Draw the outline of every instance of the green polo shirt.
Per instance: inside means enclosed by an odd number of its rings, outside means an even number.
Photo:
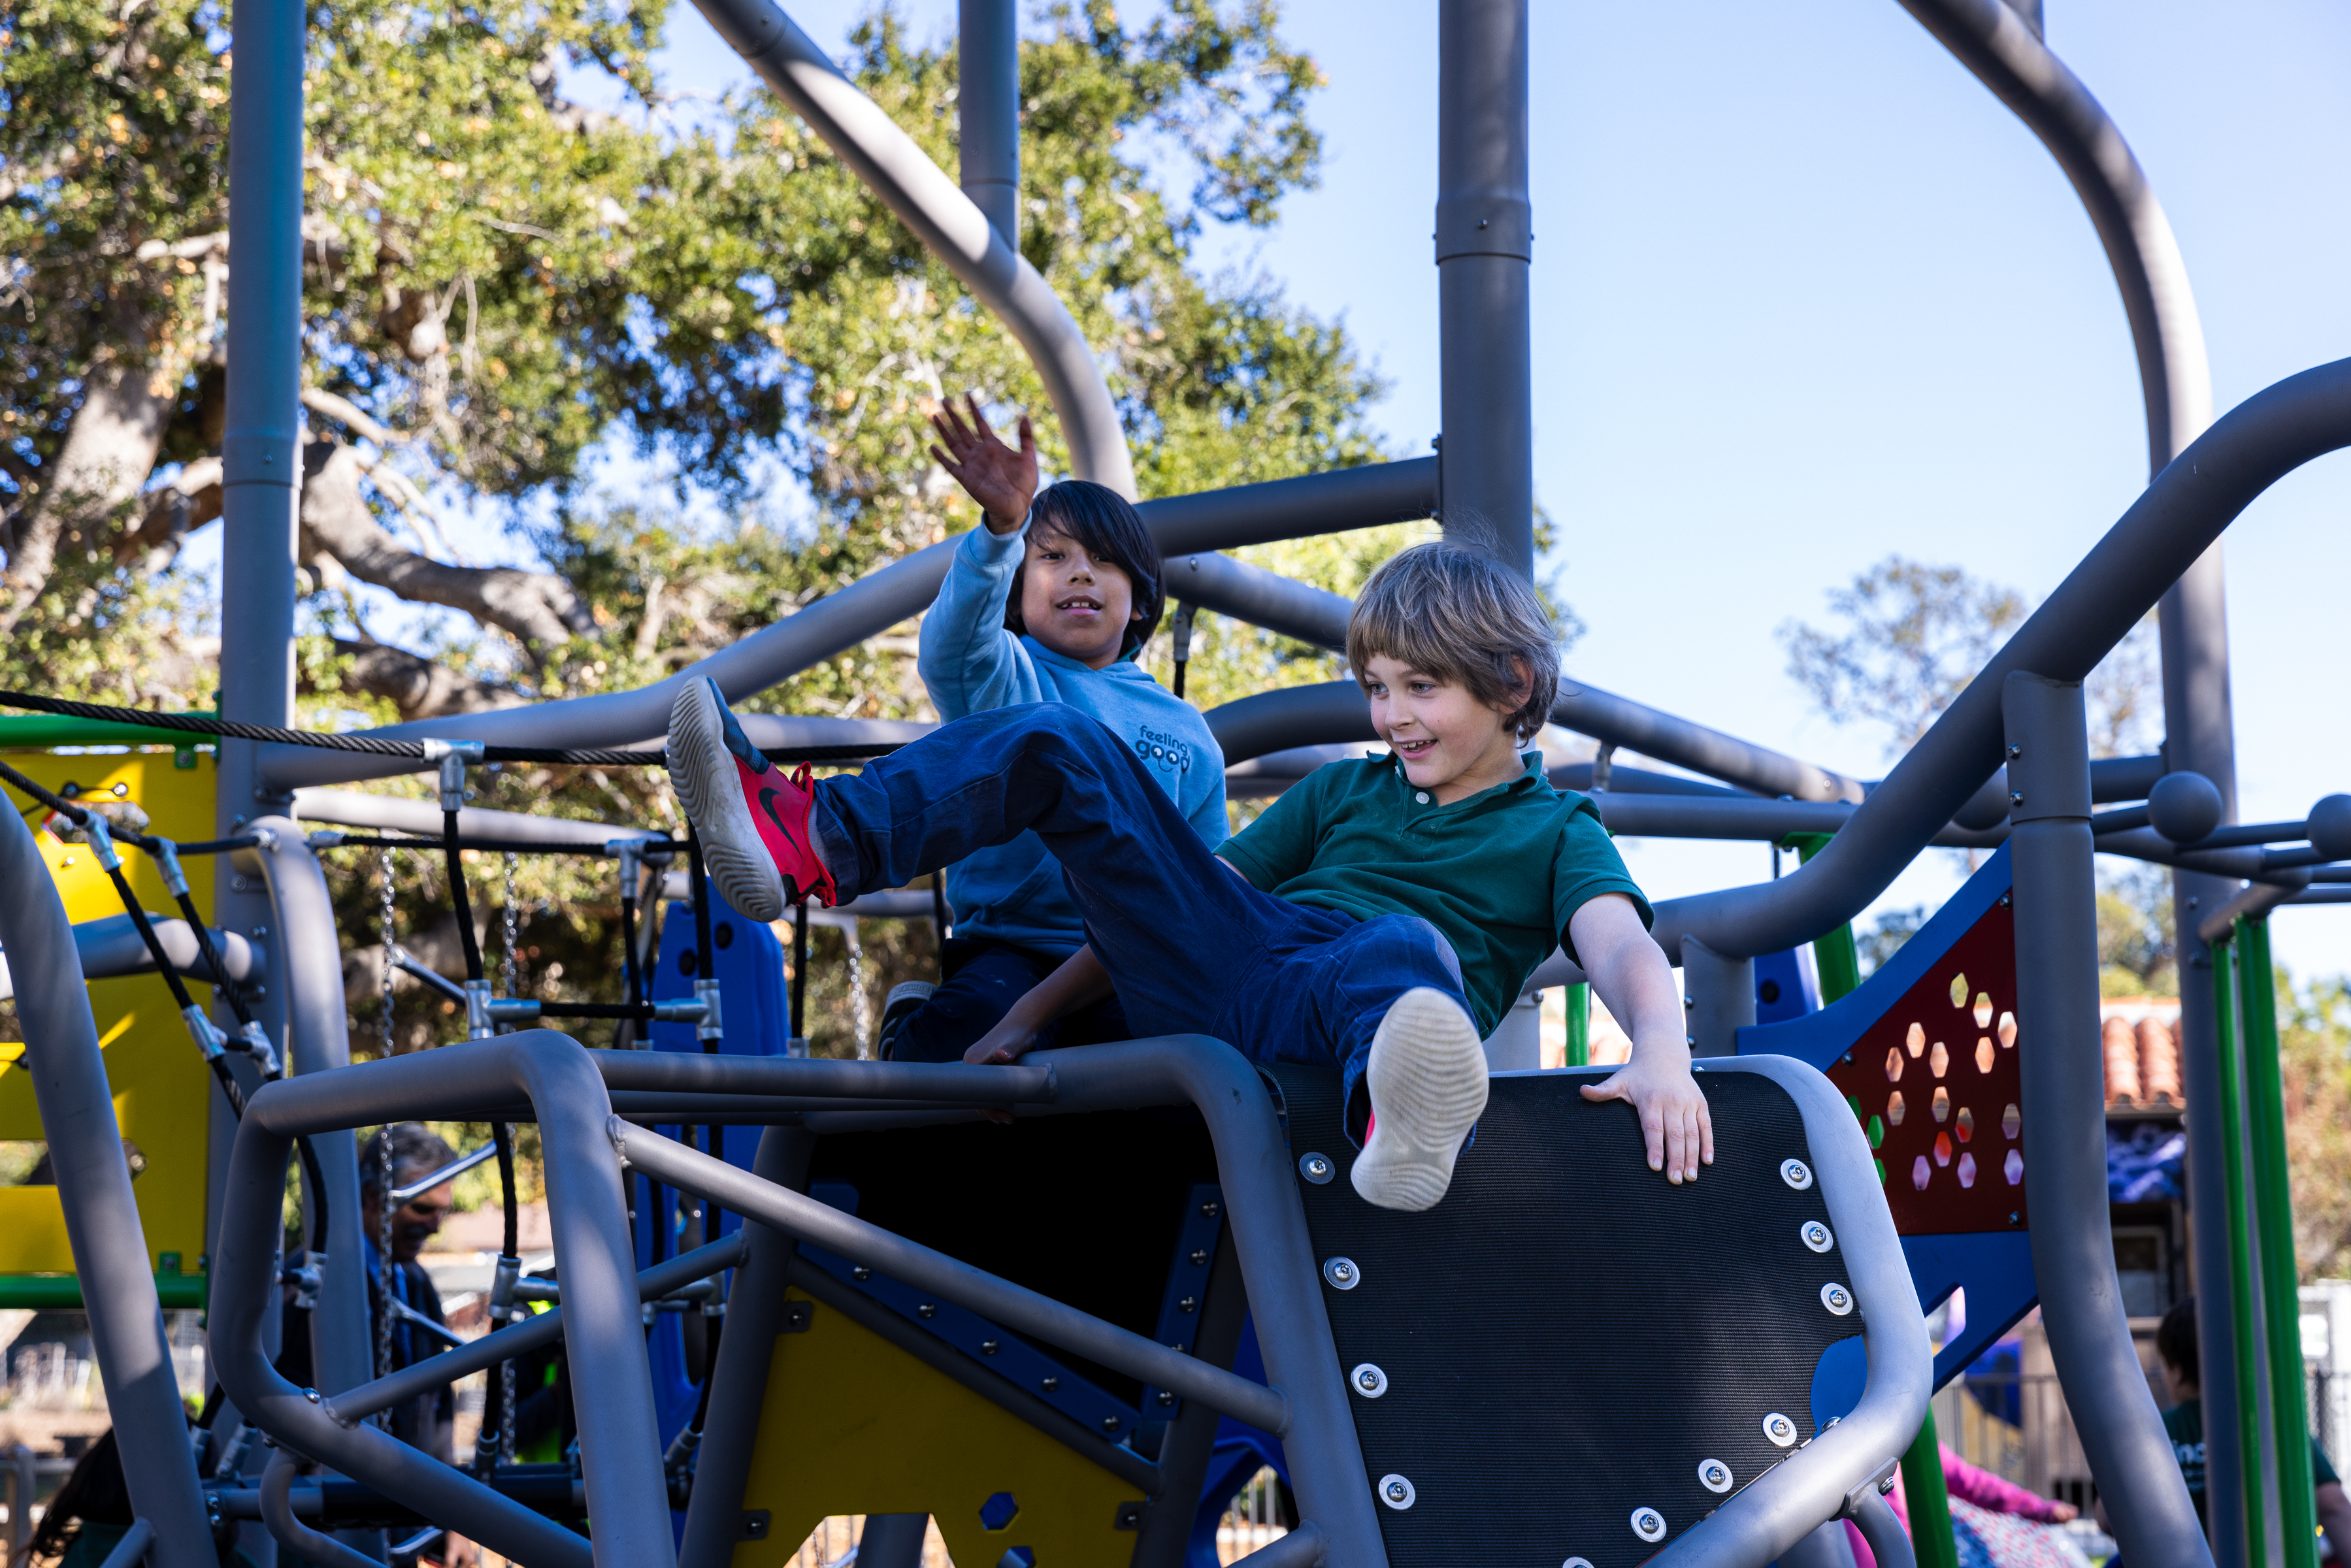
[[[1331,763],[1316,769],[1216,852],[1258,888],[1280,898],[1367,919],[1394,913],[1422,917],[1447,936],[1461,964],[1467,998],[1482,1034],[1490,1034],[1520,995],[1531,973],[1559,946],[1574,956],[1566,927],[1574,912],[1593,897],[1617,892],[1631,898],[1646,925],[1653,920],[1650,905],[1628,873],[1588,797],[1555,790],[1543,774],[1540,753],[1529,753],[1520,777],[1448,805],[1411,786],[1389,753],[1377,752],[1360,761]]]

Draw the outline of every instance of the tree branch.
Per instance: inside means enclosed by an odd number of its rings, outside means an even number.
[[[365,466],[355,449],[330,440],[313,440],[305,447],[305,479],[300,507],[303,559],[325,553],[357,578],[413,602],[435,603],[460,610],[484,624],[498,626],[520,639],[531,658],[592,629],[592,617],[569,585],[552,574],[507,568],[476,569],[444,565],[404,549],[378,522],[358,488]]]
[[[475,713],[525,705],[525,697],[493,683],[468,679],[434,662],[406,651],[381,643],[335,638],[335,650],[350,660],[345,686],[393,701],[402,721]]]

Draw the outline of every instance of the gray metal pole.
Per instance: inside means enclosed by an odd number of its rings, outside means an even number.
[[[1679,953],[1684,979],[1687,1029],[1692,1054],[1700,1057],[1737,1055],[1737,1030],[1756,1024],[1757,1008],[1753,959],[1719,954],[1694,936],[1684,937]]]
[[[930,1516],[918,1513],[867,1516],[858,1545],[856,1560],[861,1568],[921,1568]]]
[[[236,261],[228,279],[227,359],[224,440],[224,559],[219,709],[225,718],[284,726],[291,716],[299,420],[305,8],[299,0],[234,0],[231,20],[234,51],[229,159],[229,235]],[[224,836],[258,811],[257,747],[248,742],[221,742],[216,786],[216,828]],[[206,1235],[208,1250],[216,1255],[221,1195],[234,1125],[225,1095],[215,1084],[205,1091],[210,1127]],[[259,885],[224,873],[215,882],[213,917],[225,928],[246,933],[267,923],[267,904]],[[283,1055],[282,986],[271,984],[258,999],[257,1016]]]
[[[1017,9],[1013,0],[959,0],[958,118],[961,189],[987,218],[992,229],[1016,252],[1019,245],[1019,69]]]
[[[727,1333],[722,1335],[679,1556],[681,1568],[727,1568],[742,1538],[742,1506],[757,1431],[765,1406],[776,1338],[782,1330],[784,1295],[798,1242],[766,1225],[745,1225],[746,1262],[737,1270],[728,1299]],[[752,1167],[756,1177],[802,1191],[816,1140],[802,1128],[769,1126],[761,1135]]]
[[[2024,1155],[2032,1206],[2031,1248],[2053,1359],[2086,1455],[2125,1559],[2138,1568],[2208,1568],[2212,1562],[2132,1341],[2116,1276],[2108,1214],[2098,1001],[2095,875],[2085,721],[2080,684],[2011,670],[2001,687],[2010,778]]]
[[[1439,514],[1448,537],[1485,548],[1522,572],[1531,574],[1533,504],[1530,279],[1532,233],[1529,196],[1528,5],[1525,0],[1449,0],[1438,8],[1438,195],[1436,208],[1435,258],[1439,271],[1441,447]]]
[[[26,1040],[22,1063],[30,1075],[109,1406],[112,1411],[132,1509],[158,1527],[157,1568],[214,1568],[212,1543],[152,1272],[94,1022],[65,910],[30,831],[14,810],[0,813],[0,946],[15,959],[18,1015]],[[20,1484],[16,1501],[28,1516],[30,1499]]]

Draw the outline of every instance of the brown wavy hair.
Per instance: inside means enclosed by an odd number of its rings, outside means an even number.
[[[1407,549],[1379,567],[1364,586],[1349,618],[1345,653],[1358,682],[1364,680],[1370,658],[1384,655],[1446,682],[1462,685],[1481,702],[1508,708],[1506,719],[1521,743],[1534,736],[1547,719],[1560,684],[1557,632],[1550,613],[1529,582],[1484,551],[1448,542],[1433,542]]]

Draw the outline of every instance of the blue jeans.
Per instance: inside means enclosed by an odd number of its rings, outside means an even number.
[[[1396,997],[1418,986],[1463,998],[1458,958],[1439,931],[1420,918],[1393,914],[1366,921],[1264,894],[1217,860],[1128,748],[1097,721],[1062,704],[1039,704],[986,711],[949,724],[895,753],[817,785],[818,821],[843,891],[900,886],[978,851],[1034,830],[1055,857],[1136,1034],[1202,1033],[1226,1040],[1252,1060],[1336,1066],[1359,1125],[1358,1087],[1374,1030]]]
[[[942,984],[883,1040],[888,1060],[915,1062],[961,1061],[964,1052],[999,1022],[1016,1001],[1061,965],[1061,956],[995,940],[950,938],[944,946]],[[1075,1011],[1040,1034],[1038,1049],[1125,1040],[1134,1036],[1115,997]]]

